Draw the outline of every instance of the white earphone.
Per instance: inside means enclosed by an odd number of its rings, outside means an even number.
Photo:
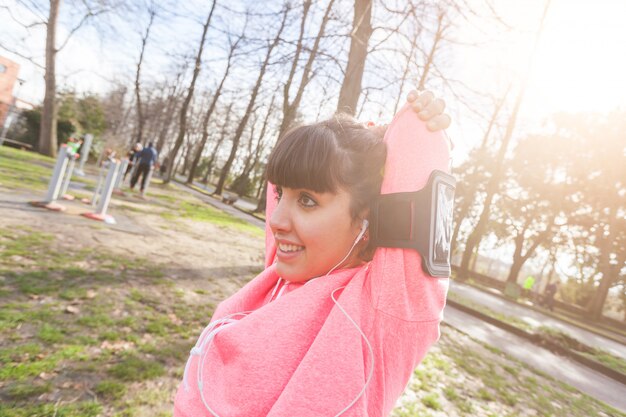
[[[367,219],[363,219],[361,231],[359,233],[356,239],[355,240],[355,244],[359,242],[362,238],[366,232],[369,225],[369,223]]]

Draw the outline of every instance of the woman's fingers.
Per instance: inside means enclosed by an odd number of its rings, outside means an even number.
[[[440,114],[432,118],[426,122],[427,129],[433,132],[446,129],[450,126],[451,122],[451,118],[448,114]]]
[[[414,96],[417,94],[417,97],[411,102],[412,107],[415,112],[419,112],[426,108],[431,102],[434,98],[434,94],[429,91],[424,91],[426,92],[418,93],[412,92],[408,94]]]
[[[412,90],[408,93],[407,97],[407,101],[410,103],[412,103],[419,95],[419,94],[416,90]]]
[[[434,99],[422,110],[417,114],[421,120],[427,121],[431,118],[436,116],[442,114],[445,108],[445,104],[444,100],[440,99]]]
[[[435,97],[433,93],[429,91],[420,92],[413,90],[407,94],[407,100],[420,119],[426,122],[427,128],[431,131],[436,131],[445,129],[449,127],[451,123],[451,117],[447,114],[444,113],[446,105],[444,100]]]

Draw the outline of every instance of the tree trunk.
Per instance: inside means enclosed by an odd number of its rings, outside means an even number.
[[[221,130],[219,139],[215,144],[211,153],[210,159],[207,165],[207,169],[204,177],[202,182],[207,185],[208,179],[211,173],[218,152],[222,144],[225,139],[228,132],[228,128],[230,120],[230,117],[232,110],[233,103],[231,102],[226,110],[226,114],[224,123]]]
[[[250,182],[250,176],[260,160],[261,153],[264,147],[263,144],[269,122],[270,117],[273,111],[275,96],[273,96],[268,111],[267,112],[262,125],[261,131],[257,140],[255,148],[253,152],[250,145],[243,171],[235,180],[233,184],[241,184],[246,181]],[[252,132],[251,137],[250,144],[251,146],[254,135]]]
[[[197,150],[192,164],[189,173],[186,183],[192,185],[196,170],[207,142],[209,135],[209,121],[216,107],[218,100],[221,95],[222,90],[231,68],[232,60],[234,54],[240,41],[242,40],[244,35],[242,34],[232,46],[231,46],[225,71],[211,102],[210,106],[205,115],[203,121],[203,129],[202,138]]]
[[[474,202],[477,191],[478,181],[472,181],[472,177],[475,172],[474,170],[463,183],[458,185],[456,190],[460,191],[459,187],[467,188],[467,192],[464,192],[465,197],[460,207],[458,217],[454,227],[451,243],[454,247],[452,253],[456,253],[456,244],[460,230],[461,225],[463,221],[467,216]],[[497,120],[499,113],[505,102],[510,90],[510,84],[506,91],[500,100],[496,102],[495,107],[482,139],[481,145],[479,149],[483,152],[487,152],[488,140],[491,134],[491,132]]]
[[[599,252],[599,269],[602,275],[599,285],[588,305],[588,310],[592,319],[598,320],[602,318],[604,305],[609,291],[619,275],[622,266],[624,262],[618,254],[615,264],[611,263],[610,253],[612,252],[612,238],[610,234],[607,236],[604,235],[604,228],[599,228],[597,234],[597,238],[600,239]],[[617,207],[613,204],[608,210],[608,219],[607,223],[609,231],[614,231],[617,225]],[[622,253],[621,257],[625,256]]]
[[[172,170],[176,157],[184,139],[186,131],[187,115],[188,108],[194,93],[195,84],[201,68],[201,63],[205,40],[214,10],[216,6],[217,0],[214,0],[210,12],[204,25],[200,43],[195,62],[192,79],[189,86],[187,95],[181,109],[180,118],[180,123],[178,135],[174,147],[170,153],[168,163],[166,176],[163,182],[166,184],[171,180]]]
[[[180,81],[182,77],[182,72],[177,75],[176,82],[172,86],[167,100],[167,104],[164,109],[163,122],[160,129],[159,136],[156,147],[158,154],[161,155],[170,129],[177,102],[178,102],[178,92],[177,92]]]
[[[56,55],[58,51],[56,48],[56,29],[61,0],[50,0],[50,4],[49,17],[47,22],[46,43],[45,93],[42,110],[38,151],[42,154],[55,157],[58,145],[57,134],[57,125],[58,107],[56,101]]]
[[[361,92],[361,86],[364,69],[368,51],[368,43],[373,30],[371,25],[372,5],[372,0],[355,0],[354,5],[354,13],[352,33],[347,65],[338,100],[337,111],[353,115],[355,114],[359,97]]]
[[[192,143],[191,136],[189,133],[187,136],[187,144],[184,154],[182,175],[185,175],[190,164],[190,156],[191,156],[193,152],[194,144]]]
[[[152,24],[154,20],[155,14],[155,10],[150,10],[150,19],[145,34],[142,39],[142,45],[136,73],[135,84],[135,89],[137,113],[137,130],[136,141],[142,143],[143,143],[143,129],[145,122],[142,110],[140,82],[140,73],[146,46]]]
[[[230,154],[225,164],[222,169],[214,194],[221,195],[224,189],[225,183],[236,154],[242,136],[248,120],[252,111],[266,71],[272,51],[280,41],[280,37],[284,29],[289,10],[289,6],[286,6],[283,13],[283,17],[277,34],[269,46],[263,63],[260,70],[248,104],[244,114],[236,130],[232,143]]]

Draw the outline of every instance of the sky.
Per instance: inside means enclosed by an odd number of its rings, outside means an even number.
[[[626,0],[552,0],[545,26],[531,70],[520,120],[520,129],[538,125],[549,115],[556,112],[604,112],[626,107],[626,25],[622,22],[626,16]],[[499,95],[510,81],[517,85],[526,72],[529,54],[545,0],[492,0],[493,7],[506,23],[519,29],[511,32],[502,26],[478,23],[463,25],[455,36],[459,39],[479,46],[456,49],[453,61],[453,76],[474,89]],[[81,91],[106,92],[112,79],[132,80],[141,32],[146,22],[137,21],[134,25],[119,28],[114,43],[102,44],[93,28],[81,29],[58,55],[58,83]],[[171,16],[168,24],[156,29],[163,37],[148,48],[148,58],[151,65],[145,65],[144,76],[158,79],[166,64],[168,48],[183,51],[188,45],[171,46],[167,41],[174,38],[174,32],[190,31],[192,40],[199,36],[200,24]],[[482,128],[466,109],[443,91],[436,94],[444,97],[455,122],[449,131],[461,146],[455,152],[464,153],[475,144]],[[33,53],[37,61],[43,63],[43,48],[45,37],[43,27],[33,28],[27,34],[8,18],[5,10],[0,11],[0,39],[16,41],[23,37],[28,51]],[[20,78],[26,81],[15,93],[22,99],[35,104],[43,99],[43,71],[28,61],[4,51],[0,52],[21,64]],[[13,0],[2,0],[19,19],[29,19],[29,13]],[[209,2],[198,2],[186,6],[197,11],[200,20]],[[59,28],[59,42],[66,38],[69,28],[61,24]],[[479,5],[484,0],[473,0]]]
[[[549,115],[559,112],[609,112],[620,108],[626,110],[626,24],[626,0],[552,0],[546,19],[545,25],[532,66],[518,124],[517,132],[531,130],[542,124]],[[471,84],[475,89],[499,96],[510,82],[514,80],[514,95],[528,67],[530,52],[546,0],[495,0],[491,2],[498,13],[510,25],[520,28],[520,32],[512,33],[489,26],[467,27],[460,29],[459,39],[481,43],[478,47],[460,49],[455,61],[456,76]],[[458,138],[465,153],[468,144],[476,143],[477,128],[482,131],[470,118],[464,118],[462,114],[456,114],[455,124],[451,128],[452,135]]]

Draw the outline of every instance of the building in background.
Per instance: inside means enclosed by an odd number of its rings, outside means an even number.
[[[15,104],[15,98],[13,95],[14,88],[18,80],[19,65],[6,57],[0,56],[0,130],[4,125],[6,120],[11,106]]]

